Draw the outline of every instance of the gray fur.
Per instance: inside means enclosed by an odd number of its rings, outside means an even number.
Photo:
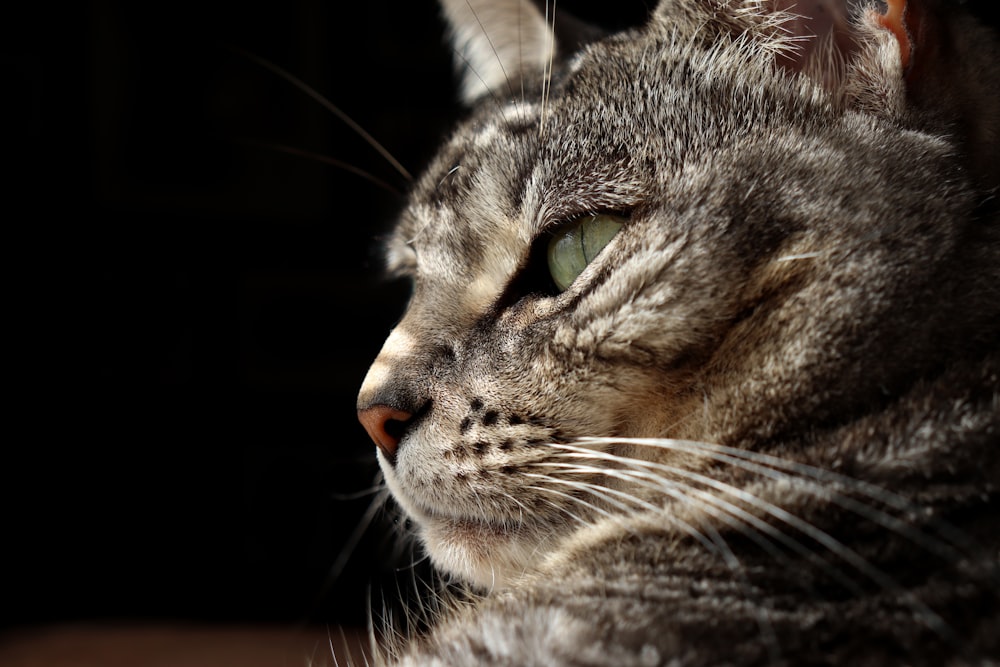
[[[362,414],[383,406],[410,415],[394,455],[378,454],[387,483],[437,567],[479,591],[480,601],[443,614],[430,633],[386,652],[406,665],[994,664],[1000,657],[1000,520],[996,519],[1000,465],[1000,228],[995,206],[999,51],[989,31],[930,2],[908,3],[914,47],[906,69],[896,37],[878,23],[876,10],[818,1],[799,6],[844,11],[826,23],[796,22],[763,1],[663,0],[645,27],[602,38],[535,70],[521,63],[509,86],[484,91],[418,182],[387,249],[389,269],[414,280],[413,299],[364,382],[357,404]],[[565,292],[546,291],[531,249],[562,223],[595,212],[626,213],[629,222]],[[826,42],[803,41],[802,25],[834,31]],[[456,26],[465,46],[475,31]]]

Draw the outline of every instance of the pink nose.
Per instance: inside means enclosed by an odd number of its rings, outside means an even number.
[[[360,421],[373,441],[389,462],[394,462],[399,442],[406,424],[412,417],[411,413],[379,404],[359,410],[358,415]]]

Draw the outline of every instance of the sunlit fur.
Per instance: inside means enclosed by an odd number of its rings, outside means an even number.
[[[1000,658],[1000,507],[1000,228],[992,192],[997,188],[998,50],[988,31],[930,1],[908,3],[914,45],[905,69],[900,41],[878,21],[880,8],[829,2],[662,0],[644,27],[598,38],[591,31],[572,54],[553,41],[550,12],[513,0],[444,5],[457,39],[471,109],[415,184],[387,250],[388,271],[413,280],[413,297],[360,390],[359,411],[385,406],[410,415],[394,454],[378,453],[385,482],[438,571],[469,590],[460,596],[435,592],[421,610],[430,633],[383,643],[382,658],[408,665],[992,664]],[[565,292],[552,289],[538,248],[562,223],[602,211],[628,217],[624,227]],[[492,31],[486,21],[505,10],[532,29]],[[520,34],[521,50],[488,38]]]

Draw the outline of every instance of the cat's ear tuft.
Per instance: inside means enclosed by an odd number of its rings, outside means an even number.
[[[845,101],[855,108],[884,116],[900,116],[911,105],[913,88],[920,85],[920,70],[934,57],[935,45],[921,2],[913,0],[888,0],[884,13],[872,8],[867,9],[857,22],[857,54],[848,64],[844,88]]]
[[[910,60],[912,44],[905,20],[907,0],[890,0],[884,14],[872,7],[855,14],[848,0],[773,0],[770,8],[781,16],[777,38],[784,47],[778,53],[776,62],[786,70],[803,74],[828,92],[833,98],[847,105],[887,116],[897,116],[905,111],[905,89],[903,73]]]
[[[448,24],[457,67],[461,73],[461,96],[464,103],[471,104],[486,95],[513,97],[522,80],[541,74],[549,67],[556,47],[554,35],[546,18],[531,0],[439,0]]]
[[[908,0],[888,0],[885,14],[875,14],[876,23],[890,31],[899,45],[901,66],[904,71],[908,68],[912,52],[913,44],[908,23],[915,22],[916,17],[912,15],[912,10],[908,12]]]

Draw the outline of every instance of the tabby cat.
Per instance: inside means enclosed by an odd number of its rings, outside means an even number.
[[[1000,665],[1000,218],[997,214],[1000,50],[991,30],[954,7],[930,0],[860,3],[826,0],[661,0],[644,26],[610,34],[525,0],[441,0],[454,40],[468,113],[418,180],[386,248],[388,272],[412,280],[412,300],[363,381],[358,416],[375,442],[384,479],[437,570],[476,594],[442,610],[428,631],[381,649],[385,660],[406,665]]]

